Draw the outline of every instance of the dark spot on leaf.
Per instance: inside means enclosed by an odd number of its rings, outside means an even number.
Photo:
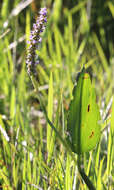
[[[87,110],[88,113],[90,110],[90,105],[89,103]]]
[[[92,131],[91,135],[88,137],[91,138],[94,136],[94,131]]]

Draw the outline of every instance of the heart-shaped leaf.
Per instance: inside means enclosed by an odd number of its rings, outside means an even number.
[[[87,152],[91,150],[95,147],[98,142],[100,138],[100,125],[99,123],[100,119],[100,115],[98,106],[96,102],[96,98],[95,91],[93,87],[91,82],[90,75],[83,69],[79,75],[77,81],[77,85],[74,87],[73,92],[73,101],[72,99],[70,105],[69,109],[69,113],[68,117],[67,126],[70,137],[70,142],[72,146],[72,151],[78,154],[80,154],[84,152]]]

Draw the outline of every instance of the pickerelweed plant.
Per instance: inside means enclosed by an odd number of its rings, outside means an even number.
[[[27,52],[27,56],[26,60],[27,68],[28,73],[33,83],[33,85],[35,89],[43,111],[45,116],[46,120],[50,126],[55,132],[62,143],[66,149],[72,157],[72,158],[78,166],[79,171],[83,179],[90,190],[94,190],[95,188],[94,186],[84,171],[81,167],[80,156],[85,152],[87,152],[93,149],[99,141],[100,137],[100,123],[99,125],[100,118],[99,109],[96,103],[96,97],[94,89],[91,83],[91,80],[89,75],[86,71],[84,66],[83,68],[79,75],[77,79],[77,83],[73,90],[73,98],[70,103],[67,124],[68,135],[67,140],[63,139],[62,137],[56,129],[54,125],[50,120],[48,117],[46,109],[44,105],[39,91],[38,86],[36,67],[39,63],[39,60],[36,59],[36,50],[38,46],[38,45],[42,40],[40,35],[45,29],[47,21],[47,10],[46,8],[42,8],[39,13],[39,15],[37,19],[35,24],[33,24],[33,28],[30,35],[29,47]],[[78,154],[78,161],[77,161],[74,153]]]

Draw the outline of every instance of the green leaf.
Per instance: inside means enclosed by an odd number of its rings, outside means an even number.
[[[67,126],[70,137],[70,141],[72,147],[72,151],[78,154],[85,152],[87,152],[91,150],[95,147],[99,140],[100,136],[100,125],[99,123],[100,119],[100,115],[98,106],[96,103],[96,97],[94,89],[92,86],[91,81],[89,74],[85,72],[85,68],[78,74],[77,85],[74,87],[73,92],[73,99],[70,104],[69,111],[68,122]]]

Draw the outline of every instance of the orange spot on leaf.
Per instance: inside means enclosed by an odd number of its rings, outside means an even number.
[[[94,136],[94,131],[92,131],[91,135],[88,137],[91,138]]]
[[[89,78],[89,74],[87,73],[85,73],[83,79],[88,79]]]

